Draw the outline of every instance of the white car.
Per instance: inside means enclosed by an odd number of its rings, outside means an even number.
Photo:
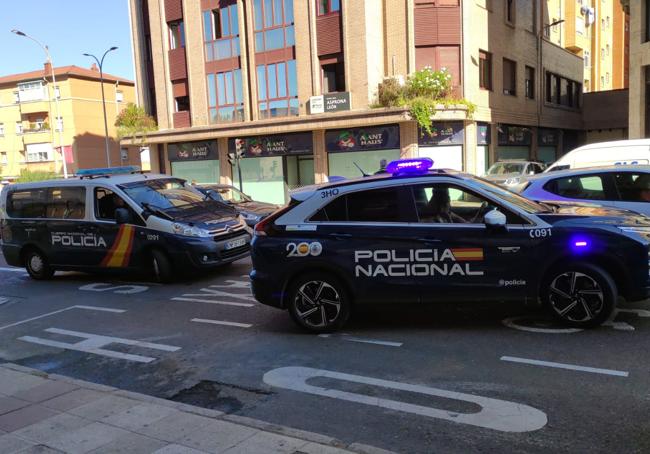
[[[625,140],[597,143],[586,145],[575,149],[566,154],[548,168],[545,172],[551,172],[561,170],[601,166],[622,165],[650,165],[650,139],[640,139],[638,140]]]

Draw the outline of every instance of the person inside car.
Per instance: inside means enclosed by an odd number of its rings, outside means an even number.
[[[447,188],[441,188],[439,189],[434,189],[430,200],[429,201],[429,210],[431,214],[422,219],[427,222],[444,223],[467,223],[465,219],[451,211],[450,198]]]

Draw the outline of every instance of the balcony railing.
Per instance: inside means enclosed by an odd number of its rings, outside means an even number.
[[[22,134],[30,134],[48,132],[50,131],[50,127],[48,123],[30,123],[26,128],[24,127],[22,132],[24,133]]]

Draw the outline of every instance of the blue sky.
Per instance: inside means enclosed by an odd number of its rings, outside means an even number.
[[[119,49],[108,54],[104,61],[104,72],[127,78],[133,80],[133,69],[127,0],[2,0],[6,2],[0,17],[0,76],[40,69],[45,60],[45,54],[37,44],[30,40],[13,34],[9,31],[16,28],[32,36],[48,46],[55,66],[75,65],[89,68],[94,60],[81,54],[85,53],[96,54],[99,59],[108,48],[116,45]]]

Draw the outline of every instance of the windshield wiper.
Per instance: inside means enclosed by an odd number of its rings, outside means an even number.
[[[147,210],[154,214],[171,221],[174,221],[175,219],[167,213],[162,210],[154,205],[152,205],[146,202],[142,202],[141,205]]]

